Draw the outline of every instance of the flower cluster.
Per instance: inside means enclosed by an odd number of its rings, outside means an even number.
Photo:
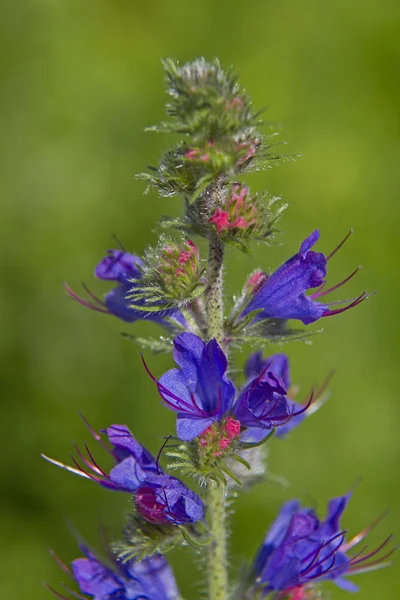
[[[82,545],[81,549],[85,557],[75,559],[71,564],[71,569],[62,564],[63,569],[77,582],[80,590],[85,596],[77,595],[64,584],[65,590],[72,596],[76,598],[94,598],[98,600],[175,600],[178,596],[178,590],[172,571],[165,558],[161,555],[154,555],[150,558],[146,558],[139,563],[132,561],[124,563],[111,556],[110,564],[98,558],[87,547]],[[60,599],[64,597],[50,588]]]
[[[254,562],[254,570],[256,579],[255,586],[261,588],[263,597],[272,592],[282,592],[282,597],[289,593],[294,595],[289,597],[301,599],[306,597],[306,591],[316,583],[328,579],[332,580],[342,589],[353,592],[358,590],[357,586],[346,577],[385,565],[385,561],[393,554],[394,550],[384,551],[390,541],[391,535],[377,548],[367,552],[367,545],[351,556],[349,552],[365,538],[370,528],[346,541],[346,530],[341,529],[340,520],[351,494],[333,499],[329,502],[327,516],[323,521],[319,520],[313,510],[301,508],[299,501],[293,500],[284,504],[277,518],[269,530]]]
[[[243,173],[259,169],[265,162],[284,158],[270,152],[274,144],[257,130],[260,123],[249,99],[231,71],[223,72],[217,60],[209,63],[202,59],[182,66],[167,58],[164,63],[169,100],[166,106],[169,120],[152,130],[179,133],[186,136],[150,172],[141,176],[163,196],[182,196],[184,209],[182,218],[161,221],[162,230],[173,229],[171,236],[161,234],[156,245],[147,249],[142,258],[122,250],[111,250],[95,269],[95,278],[114,283],[102,300],[84,285],[88,298],[79,297],[66,285],[67,294],[84,306],[133,324],[137,320],[154,321],[165,329],[158,340],[139,338],[142,348],[172,352],[175,365],[155,378],[143,356],[144,367],[156,386],[163,406],[176,414],[176,435],[168,435],[156,458],[134,438],[127,425],[114,424],[99,433],[87,424],[94,439],[113,461],[109,470],[100,466],[88,445],[74,447],[73,467],[45,457],[50,462],[110,490],[130,494],[130,510],[122,537],[104,550],[108,560],[101,559],[85,545],[80,545],[84,556],[71,562],[71,569],[59,561],[64,571],[74,578],[80,593],[64,585],[66,592],[75,598],[101,600],[179,600],[178,588],[164,554],[175,546],[193,546],[199,554],[207,552],[208,600],[315,600],[317,585],[329,579],[347,592],[358,589],[347,577],[388,564],[390,536],[374,550],[353,550],[371,530],[371,526],[349,540],[339,522],[351,494],[331,499],[325,519],[320,520],[313,509],[301,507],[299,500],[286,502],[268,532],[253,563],[242,579],[231,585],[228,576],[226,516],[229,492],[244,483],[248,489],[265,474],[265,444],[274,434],[283,440],[324,402],[327,382],[297,403],[297,387],[291,383],[288,355],[279,352],[265,357],[259,350],[247,357],[243,370],[234,367],[232,351],[248,342],[265,346],[272,338],[287,341],[293,333],[286,321],[299,321],[306,327],[325,317],[337,315],[358,305],[369,296],[364,292],[351,300],[327,301],[328,295],[345,285],[357,272],[358,268],[336,285],[326,287],[328,262],[345,243],[347,236],[329,255],[313,250],[321,235],[317,228],[302,242],[298,252],[272,273],[257,268],[248,278],[229,315],[224,314],[224,255],[228,243],[248,252],[252,240],[270,241],[275,223],[284,207],[266,193],[253,195],[240,178]],[[201,248],[192,241],[198,235],[208,242],[208,258],[201,257]],[[183,480],[188,475],[195,479],[196,491]],[[164,470],[159,464],[163,456],[170,460]],[[65,597],[50,588],[60,599]]]
[[[280,355],[271,356],[263,365],[259,355],[250,358],[246,368],[248,380],[242,390],[237,390],[232,380],[227,377],[228,358],[215,339],[206,343],[194,334],[184,333],[175,338],[173,355],[178,367],[167,372],[158,381],[151,375],[166,406],[177,413],[177,435],[181,440],[189,441],[204,433],[213,423],[223,423],[226,418],[233,419],[240,424],[240,440],[248,442],[261,442],[276,428],[287,426],[293,419],[297,425],[314,398],[312,394],[304,406],[300,406],[287,397],[289,382],[287,357]]]

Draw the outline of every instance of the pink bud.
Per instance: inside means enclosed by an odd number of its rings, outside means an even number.
[[[239,217],[232,223],[231,228],[236,228],[245,229],[250,225],[243,217]]]
[[[257,271],[251,275],[245,284],[245,288],[246,292],[251,293],[256,293],[260,288],[268,279],[268,275],[262,271]]]
[[[224,211],[219,208],[215,211],[214,215],[209,219],[209,223],[214,223],[217,229],[218,233],[219,233],[223,230],[228,229],[229,225],[229,214],[225,211]]]
[[[230,441],[240,435],[241,426],[240,421],[234,419],[230,417],[228,417],[225,424],[224,429],[228,439]]]
[[[198,150],[194,149],[189,149],[191,150],[187,150],[184,155],[186,159],[192,160],[196,158],[198,154]]]

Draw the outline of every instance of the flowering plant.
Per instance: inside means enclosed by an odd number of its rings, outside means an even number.
[[[163,196],[180,196],[183,200],[183,217],[162,221],[158,243],[139,257],[122,249],[111,249],[95,268],[95,276],[114,285],[102,301],[85,286],[86,297],[80,297],[66,284],[68,294],[84,306],[134,324],[138,319],[155,321],[164,331],[158,339],[133,338],[145,351],[142,364],[155,385],[162,405],[176,414],[176,433],[167,437],[156,458],[134,438],[127,425],[113,424],[98,433],[85,421],[95,441],[112,459],[111,468],[102,467],[89,446],[75,447],[71,466],[46,457],[50,462],[113,491],[123,491],[132,497],[132,506],[122,538],[104,549],[104,558],[84,544],[80,546],[84,556],[73,561],[70,568],[60,561],[64,570],[76,581],[79,593],[64,584],[67,596],[100,600],[176,600],[181,597],[165,554],[175,546],[191,546],[207,557],[207,597],[211,600],[253,600],[270,597],[276,600],[310,600],[324,593],[319,583],[329,580],[349,592],[357,589],[350,576],[386,565],[392,553],[389,536],[374,550],[354,549],[368,533],[370,528],[349,539],[339,522],[351,493],[330,500],[326,517],[321,520],[311,508],[302,508],[297,500],[286,501],[252,561],[239,579],[228,572],[227,555],[228,539],[226,517],[230,493],[240,485],[252,486],[264,473],[263,449],[273,434],[283,438],[321,405],[327,382],[300,402],[296,402],[286,354],[264,355],[260,349],[249,356],[244,368],[244,384],[239,386],[230,351],[248,342],[263,348],[275,341],[286,341],[306,334],[289,326],[289,319],[307,325],[354,308],[368,297],[365,292],[350,300],[331,302],[326,298],[356,274],[357,268],[343,281],[326,288],[328,264],[348,236],[328,255],[314,249],[321,235],[317,228],[301,242],[298,252],[271,274],[260,269],[252,273],[226,313],[224,309],[223,278],[224,255],[229,244],[247,252],[253,239],[269,245],[276,232],[276,223],[286,206],[277,198],[253,193],[241,180],[243,175],[291,157],[275,154],[276,142],[259,132],[260,118],[231,71],[224,72],[217,61],[198,60],[182,66],[171,60],[164,60],[168,99],[166,107],[170,120],[152,129],[186,136],[150,172],[139,176]],[[172,352],[176,366],[158,376],[153,371],[148,350]],[[208,242],[208,257],[205,261],[193,239],[201,237]],[[163,469],[160,464],[163,455],[172,461]],[[189,475],[195,481],[189,484],[179,479]],[[59,598],[67,597],[52,589]]]

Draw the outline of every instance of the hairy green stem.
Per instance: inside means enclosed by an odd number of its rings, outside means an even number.
[[[210,232],[209,249],[208,276],[208,286],[206,292],[207,313],[208,323],[208,337],[217,339],[218,343],[223,343],[223,303],[222,282],[223,246],[216,232]]]
[[[208,552],[208,584],[209,600],[228,600],[227,547],[226,518],[226,511],[225,486],[222,482],[218,484],[209,480],[208,489],[207,504],[211,539]]]
[[[227,548],[225,486],[222,482],[218,483],[209,479],[207,501],[209,531],[211,539],[208,552],[208,586],[209,600],[228,600]],[[208,337],[217,339],[218,343],[223,344],[224,330],[222,273],[223,259],[223,246],[216,232],[211,232],[209,244],[208,285],[206,293],[206,299],[208,326]]]

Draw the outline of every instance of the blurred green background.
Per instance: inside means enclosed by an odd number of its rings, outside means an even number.
[[[180,213],[180,201],[142,195],[143,186],[133,175],[156,161],[173,139],[143,133],[144,127],[162,120],[164,98],[160,57],[171,56],[183,61],[219,56],[224,65],[234,65],[257,108],[268,105],[266,118],[279,124],[291,152],[303,154],[301,159],[248,179],[255,190],[267,188],[290,203],[276,248],[255,247],[253,260],[231,250],[225,276],[231,294],[255,265],[274,268],[296,251],[301,240],[318,226],[323,234],[318,248],[328,253],[352,226],[356,233],[330,265],[330,282],[336,283],[362,261],[364,268],[342,293],[349,297],[365,289],[380,292],[355,310],[324,322],[324,334],[314,337],[312,345],[295,342],[286,347],[292,361],[293,378],[305,392],[335,368],[331,400],[285,441],[273,440],[270,445],[270,471],[284,475],[292,485],[287,489],[266,483],[239,497],[230,523],[233,532],[231,550],[232,572],[240,568],[241,556],[250,559],[282,501],[296,496],[324,511],[327,498],[347,492],[361,478],[345,518],[345,526],[355,533],[388,507],[393,510],[370,539],[377,544],[390,532],[399,533],[399,476],[398,313],[399,207],[400,5],[398,0],[347,0],[215,1],[9,0],[2,3],[0,60],[1,187],[1,305],[2,459],[0,597],[9,600],[50,598],[41,581],[57,586],[64,577],[47,553],[51,546],[67,562],[77,556],[76,544],[69,531],[71,523],[96,545],[100,520],[116,534],[128,504],[127,496],[108,492],[43,462],[38,456],[41,451],[68,462],[71,443],[89,437],[76,412],[81,410],[96,428],[127,421],[141,441],[157,452],[162,436],[174,430],[174,416],[161,407],[156,391],[142,368],[136,346],[119,335],[121,331],[158,332],[155,326],[141,324],[132,327],[69,302],[61,284],[64,279],[78,292],[82,279],[101,295],[108,287],[92,280],[93,267],[113,244],[112,233],[138,254],[155,236],[151,231],[160,215]],[[183,595],[189,600],[200,598],[201,563],[197,557],[176,552],[171,557]],[[364,600],[376,600],[379,593],[395,599],[400,585],[397,567],[357,577]],[[147,356],[156,375],[171,365],[171,358]],[[346,597],[346,593],[329,586],[334,600]]]

